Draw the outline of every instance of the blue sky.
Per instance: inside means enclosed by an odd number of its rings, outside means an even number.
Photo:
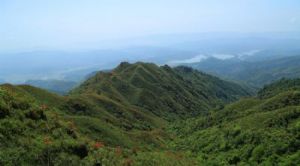
[[[221,32],[264,32],[287,31],[298,31],[300,28],[300,0],[188,0],[0,0],[0,52],[4,52],[10,50],[22,50],[38,48],[65,49],[74,47],[81,43],[91,43],[100,41],[113,40],[158,34],[187,33],[212,32],[216,31]]]

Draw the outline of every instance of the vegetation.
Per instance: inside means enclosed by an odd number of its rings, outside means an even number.
[[[273,83],[266,86],[261,90],[258,92],[258,96],[262,98],[265,98],[272,97],[280,93],[287,91],[291,91],[300,90],[300,79],[286,79],[284,78],[278,81]]]
[[[110,72],[100,72],[93,77],[89,79],[71,92],[72,95],[81,94],[92,94],[99,97],[104,97],[111,100],[116,101],[121,104],[135,106],[148,112],[165,119],[175,119],[179,117],[185,117],[197,115],[201,113],[204,113],[213,108],[238,99],[239,97],[251,95],[248,89],[246,89],[236,84],[224,81],[217,78],[194,70],[186,67],[180,67],[173,69],[168,66],[159,67],[154,64],[146,63],[141,63],[131,64],[124,62],[119,65],[116,69]]]
[[[296,165],[300,163],[300,126],[299,122],[300,110],[300,92],[298,88],[298,80],[283,80],[265,87],[258,93],[257,97],[248,97],[253,93],[243,87],[186,67],[171,68],[167,66],[159,67],[153,64],[141,63],[132,64],[123,63],[112,71],[97,73],[77,88],[71,91],[69,95],[62,96],[41,89],[26,85],[14,86],[7,84],[0,86],[0,165],[123,165],[127,166],[136,165],[164,165],[168,166],[185,165],[272,165],[276,164],[287,165]]]
[[[300,162],[300,132],[299,128],[300,116],[300,91],[296,90],[286,91],[285,90],[279,91],[277,90],[286,86],[285,82],[294,82],[297,80],[283,80],[266,87],[258,93],[263,95],[264,99],[256,98],[246,98],[234,103],[228,105],[222,109],[211,111],[209,115],[190,119],[173,124],[169,129],[177,136],[170,145],[177,150],[182,150],[189,151],[196,156],[199,162],[214,165],[277,165],[298,165]],[[272,88],[276,92],[272,93]],[[289,88],[294,89],[291,85]]]
[[[170,151],[163,147],[155,147],[155,142],[162,145],[163,141],[163,133],[157,129],[150,131],[145,130],[126,132],[126,130],[117,124],[114,125],[96,116],[94,117],[77,113],[74,114],[71,109],[67,110],[66,108],[84,108],[71,104],[70,99],[58,96],[40,89],[28,86],[13,86],[7,84],[0,86],[0,165],[6,166],[15,165],[116,165],[155,165],[159,164],[170,165],[183,165],[181,164],[193,165],[195,161],[184,153]],[[165,135],[164,141],[168,140]],[[78,104],[84,104],[79,101]],[[119,120],[120,125],[123,123]],[[142,141],[145,146],[141,145]]]

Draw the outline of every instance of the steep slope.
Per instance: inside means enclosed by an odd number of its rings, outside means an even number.
[[[101,97],[105,97],[123,104],[133,106],[144,109],[160,117],[167,119],[173,119],[179,117],[185,117],[207,112],[210,109],[227,102],[235,100],[240,97],[250,95],[248,91],[240,86],[232,83],[227,82],[200,72],[184,67],[180,67],[172,69],[168,66],[159,67],[154,64],[140,63],[131,64],[124,62],[111,72],[99,72],[93,77],[89,79],[80,86],[71,92],[72,95],[79,94],[93,94]]]
[[[6,84],[0,86],[0,165],[47,165],[51,166],[76,165],[111,165],[115,166],[124,165],[140,165],[159,164],[171,166],[182,165],[194,165],[195,160],[179,152],[171,152],[162,147],[156,150],[146,149],[139,145],[140,142],[147,142],[149,147],[154,143],[153,139],[161,139],[158,132],[145,132],[145,136],[139,138],[135,135],[126,135],[122,129],[112,125],[100,119],[83,116],[68,114],[67,110],[62,110],[52,106],[52,102],[62,100],[63,98],[47,92],[41,89],[28,86],[14,86]],[[90,127],[96,130],[95,137],[81,130],[83,129],[88,130]],[[123,143],[129,140],[133,145],[131,149],[128,145]],[[85,123],[78,123],[84,121],[81,119],[86,119]],[[113,141],[117,141],[115,145],[112,144]],[[57,103],[59,108],[61,103]],[[163,142],[158,140],[157,142]]]
[[[274,81],[280,80],[282,78],[296,78],[300,76],[300,56],[294,56],[290,57],[285,57],[274,59],[259,61],[248,61],[236,59],[221,60],[212,58],[206,60],[198,63],[192,64],[190,66],[196,69],[217,75],[218,76],[225,77],[231,79],[245,82],[252,86],[261,87]]]
[[[279,91],[284,83],[280,81],[264,88],[260,93],[264,98],[247,98],[228,105],[223,109],[212,111],[208,116],[189,119],[183,122],[173,125],[170,130],[178,136],[171,144],[176,150],[188,150],[192,151],[201,163],[211,164],[236,165],[268,165],[276,163],[280,165],[299,165],[300,161],[300,98],[300,90],[294,87],[298,85],[292,85],[296,81],[290,80],[292,84],[288,85],[290,90],[283,90]]]

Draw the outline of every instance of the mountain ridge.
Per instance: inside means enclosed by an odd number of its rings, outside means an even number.
[[[237,97],[233,95],[226,96],[225,93],[221,93],[221,88],[225,89],[230,86],[235,86],[235,89],[232,88],[227,90],[229,92],[238,96],[239,93],[246,96],[251,94],[237,84],[230,83],[194,70],[186,68],[182,71],[183,67],[174,68],[174,69],[166,65],[160,67],[151,63],[143,63],[139,62],[132,64],[123,61],[116,69],[109,72],[99,72],[93,77],[89,79],[73,90],[70,94],[93,93],[106,95],[114,99],[135,105],[140,107],[140,103],[144,103],[142,107],[152,110],[156,108],[149,107],[152,105],[159,105],[165,108],[164,110],[170,110],[170,108],[163,103],[171,102],[170,105],[179,106],[174,109],[179,111],[183,108],[196,112],[199,108],[207,111],[211,105],[217,105],[222,102],[226,102],[236,100]],[[184,100],[189,96],[193,101],[187,105]],[[219,100],[219,93],[225,95],[223,99]],[[143,100],[145,96],[152,96],[151,100],[147,99]],[[204,86],[207,84],[212,84],[216,87]],[[199,76],[194,80],[190,79],[195,76]],[[159,92],[161,97],[159,100],[157,99]],[[226,88],[222,87],[222,83],[226,85]],[[215,93],[214,88],[219,91]],[[204,104],[201,106],[196,102]],[[209,100],[208,96],[213,96]],[[164,96],[164,93],[170,93],[168,94]],[[214,99],[215,103],[211,103]],[[203,82],[204,79],[208,82]],[[188,75],[194,75],[189,77]],[[204,100],[207,103],[203,103]]]

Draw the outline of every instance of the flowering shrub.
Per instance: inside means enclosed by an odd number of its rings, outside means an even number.
[[[104,143],[100,142],[96,142],[93,146],[94,149],[98,149],[104,147]]]

